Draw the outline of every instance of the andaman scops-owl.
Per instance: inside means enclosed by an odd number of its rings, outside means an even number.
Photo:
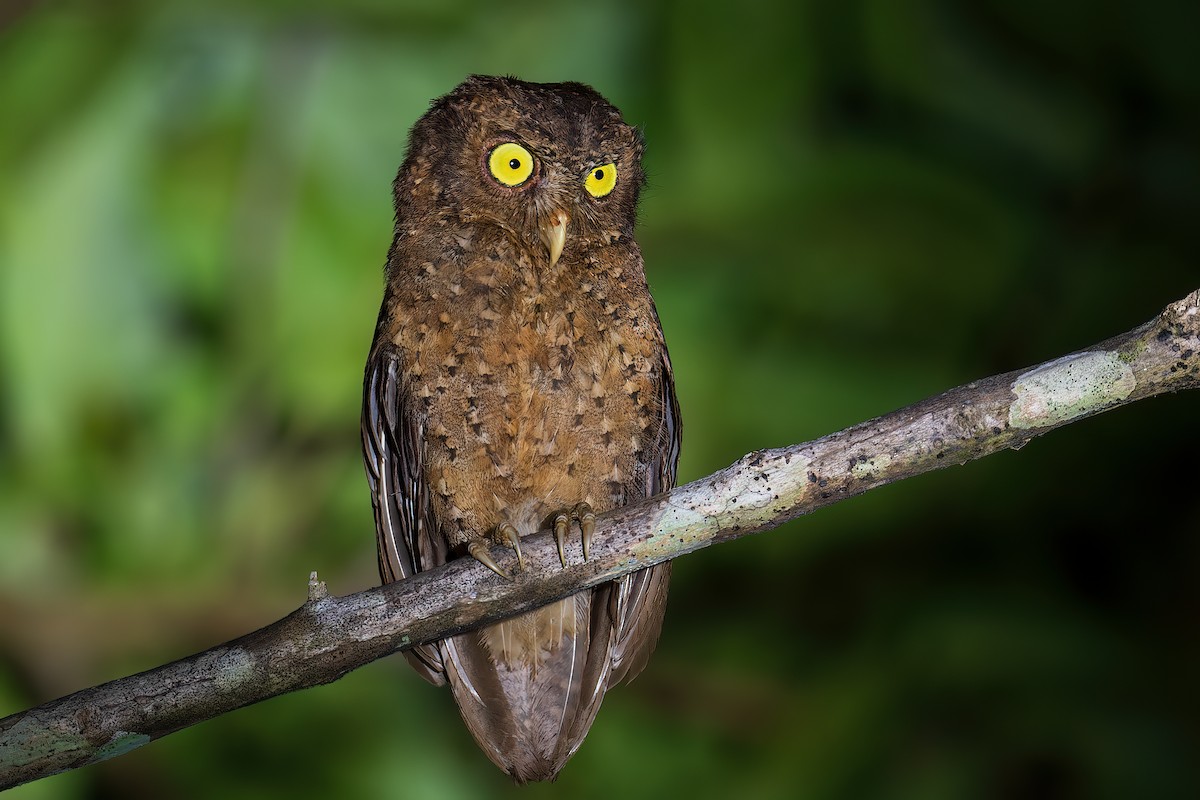
[[[386,290],[366,368],[363,425],[364,452],[375,512],[380,573],[386,583],[470,555],[504,576],[509,573],[487,551],[500,543],[520,555],[520,538],[549,527],[561,543],[580,535],[586,555],[595,515],[673,487],[681,432],[670,362],[633,229],[642,181],[642,136],[597,91],[578,83],[538,84],[507,78],[474,76],[437,101],[412,129],[408,152],[394,182],[395,230],[386,265]],[[607,689],[643,669],[660,633],[670,572],[670,563],[652,567],[503,622],[406,651],[413,668],[435,685],[449,683],[466,725],[488,757],[520,782],[553,778],[582,743]]]

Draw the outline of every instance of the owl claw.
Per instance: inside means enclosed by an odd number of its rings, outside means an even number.
[[[570,509],[558,512],[553,519],[554,534],[561,563],[564,568],[568,565],[564,548],[570,521],[576,521],[580,523],[583,556],[584,560],[588,560],[591,542],[595,526],[595,516],[591,509],[590,505],[585,502],[580,502]]]
[[[506,543],[514,549],[520,569],[524,571],[525,565],[520,545],[520,535],[515,526],[508,522],[504,522],[499,525],[497,529],[497,533],[502,542]]]
[[[496,574],[505,579],[511,580],[512,576],[507,572],[493,559],[488,550],[488,543],[484,540],[474,540],[469,543],[467,547],[468,554],[474,558]]]
[[[569,526],[570,516],[565,512],[560,512],[555,515],[553,523],[554,527],[554,533],[561,564],[565,569],[567,566],[567,561],[564,549],[565,542]]]
[[[589,504],[585,502],[581,502],[576,505],[572,511],[572,517],[580,522],[583,556],[584,560],[588,561],[590,546],[595,526],[595,516]]]

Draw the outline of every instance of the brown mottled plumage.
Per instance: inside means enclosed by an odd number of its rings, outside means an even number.
[[[409,151],[394,184],[396,227],[387,263],[387,286],[366,370],[363,428],[364,452],[375,506],[381,576],[386,583],[470,553],[487,562],[478,542],[512,543],[511,536],[531,534],[574,510],[569,526],[589,534],[587,516],[672,488],[680,434],[670,363],[632,229],[641,182],[641,136],[595,90],[577,83],[535,84],[507,78],[472,77],[432,106],[412,130]],[[666,563],[493,626],[421,647],[405,655],[421,674],[436,685],[449,682],[467,726],[488,756],[518,781],[552,779],[580,745],[608,688],[639,673],[655,645],[662,623],[670,566]],[[600,197],[595,190],[616,168],[616,185]],[[494,155],[499,144],[520,145]]]

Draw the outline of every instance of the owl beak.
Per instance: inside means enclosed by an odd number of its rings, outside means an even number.
[[[569,220],[568,214],[560,210],[554,210],[540,226],[539,231],[541,240],[548,250],[550,259],[550,266],[554,266],[558,260],[565,245],[566,231]]]

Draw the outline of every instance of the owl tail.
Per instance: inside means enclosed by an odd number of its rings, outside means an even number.
[[[454,637],[440,643],[446,674],[465,723],[483,751],[518,783],[554,779],[585,738],[608,687],[613,661],[614,624],[611,614],[614,585],[608,584],[494,626]]]

